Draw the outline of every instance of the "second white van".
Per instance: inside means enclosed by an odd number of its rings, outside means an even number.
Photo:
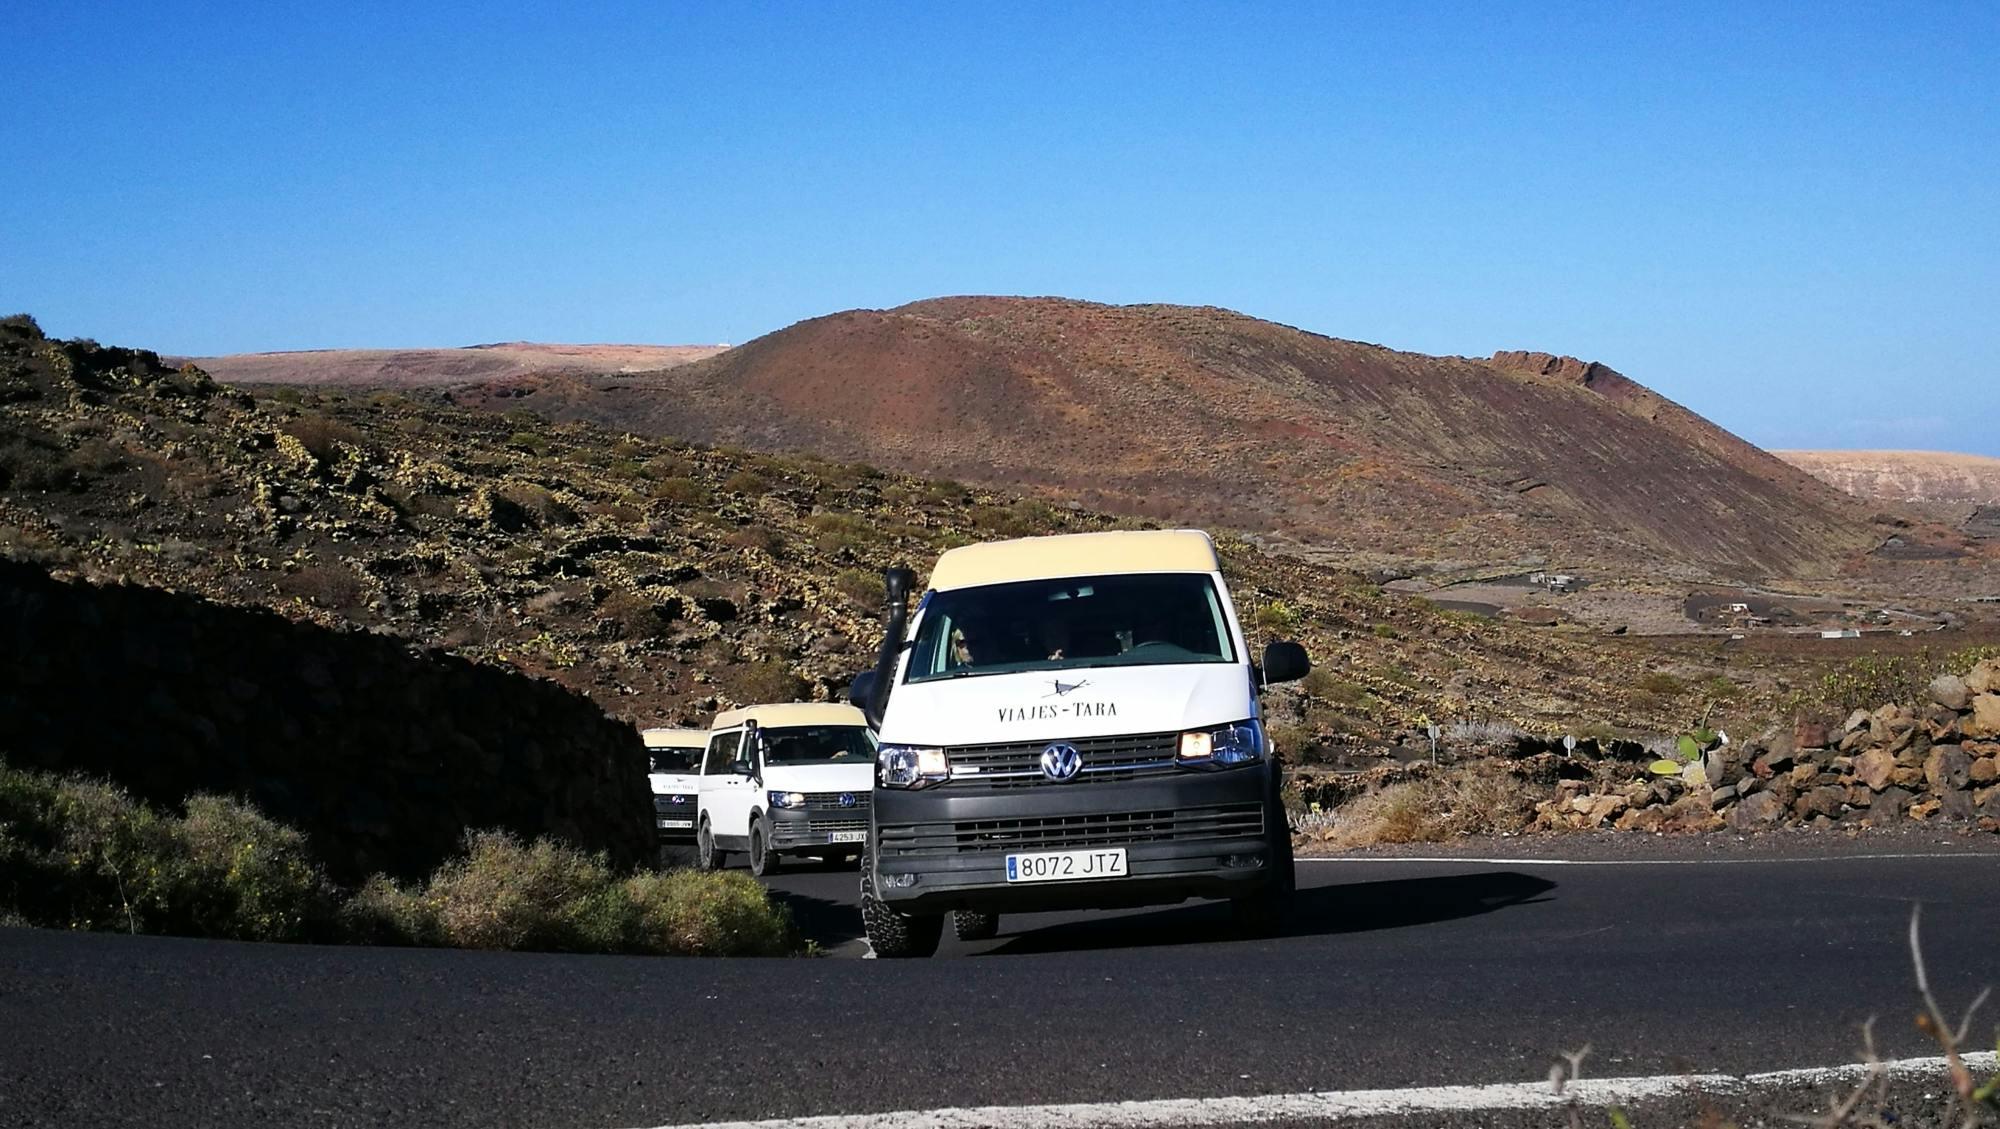
[[[823,859],[858,859],[866,842],[877,745],[861,711],[850,705],[827,703],[790,703],[753,706],[719,713],[711,727],[700,771],[696,861],[704,869],[720,868],[729,852],[747,853],[752,872],[760,877],[778,866],[785,856],[808,856]]]
[[[675,728],[650,728],[641,731],[649,760],[649,782],[653,796],[657,840],[663,846],[685,847],[695,842],[698,808],[700,763],[707,744],[707,730]]]

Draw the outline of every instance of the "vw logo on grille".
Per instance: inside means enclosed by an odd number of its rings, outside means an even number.
[[[1054,781],[1066,781],[1076,777],[1082,766],[1082,758],[1078,749],[1072,745],[1064,743],[1048,745],[1041,753],[1040,765],[1045,776]]]
[[[856,797],[851,793],[841,793],[838,798],[839,807],[848,808],[853,808],[856,804]]]

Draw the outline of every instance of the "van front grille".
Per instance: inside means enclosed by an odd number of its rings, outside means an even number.
[[[1172,810],[1099,813],[1035,818],[949,821],[880,826],[878,840],[883,857],[1104,847],[1168,841],[1253,838],[1263,835],[1263,804],[1251,803]]]
[[[1059,742],[1042,741],[956,747],[947,749],[952,775],[946,787],[988,789],[1102,783],[1174,772],[1180,734],[1171,733],[1072,739]],[[1053,781],[1041,771],[1041,754],[1053,743],[1070,744],[1081,753],[1082,769],[1069,781]]]

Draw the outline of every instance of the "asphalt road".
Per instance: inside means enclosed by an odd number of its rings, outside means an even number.
[[[1903,936],[1912,899],[1924,901],[1927,952],[1939,993],[1960,1001],[2000,974],[2000,857],[1951,857],[1585,866],[1379,860],[1301,863],[1301,911],[1290,935],[1270,941],[1232,941],[1219,907],[1007,919],[1001,937],[923,962],[858,961],[852,871],[788,871],[773,883],[835,959],[715,961],[265,945],[0,929],[0,1124],[624,1126],[945,1107],[1262,1094],[1543,1079],[1559,1050],[1591,1043],[1590,1075],[1754,1071],[1852,1062],[1858,1022],[1878,1012],[1885,1054],[1933,1053],[1908,1022],[1915,1001]]]

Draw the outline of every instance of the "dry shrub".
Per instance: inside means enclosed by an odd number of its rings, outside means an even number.
[[[539,527],[569,524],[577,520],[577,514],[551,491],[539,485],[519,480],[509,480],[494,491],[496,517],[502,518],[501,524],[505,527],[509,518]]]
[[[509,833],[489,831],[468,835],[466,857],[446,863],[433,875],[423,899],[435,916],[438,934],[446,944],[460,948],[554,951],[615,951],[623,947],[627,905],[603,858],[544,838],[525,845]]]
[[[17,490],[25,493],[67,489],[73,484],[79,484],[74,468],[70,465],[64,448],[41,437],[30,434],[14,434],[0,441],[0,490]]]
[[[1521,832],[1529,826],[1542,791],[1529,786],[1499,765],[1476,763],[1377,788],[1326,814],[1320,837],[1337,848],[1355,848],[1375,845],[1442,841],[1465,835]]]
[[[884,580],[881,574],[861,568],[850,568],[839,571],[834,580],[835,588],[855,604],[865,609],[879,608],[886,599]]]
[[[784,539],[770,526],[752,524],[740,527],[729,534],[726,539],[728,544],[739,549],[755,549],[774,557],[779,555],[784,549]]]
[[[210,795],[192,796],[182,816],[164,815],[107,782],[0,768],[0,910],[44,926],[264,940],[306,939],[329,920],[332,892],[302,833],[268,819],[246,803]]]
[[[678,455],[667,453],[654,456],[645,462],[642,469],[643,476],[654,479],[663,479],[677,477],[686,477],[691,474],[692,466],[687,460]]]
[[[353,569],[337,564],[309,564],[282,576],[277,583],[282,594],[296,597],[322,609],[338,612],[352,612],[362,607],[368,595],[367,584]]]
[[[428,492],[399,484],[391,483],[380,488],[381,494],[394,508],[406,516],[421,517],[443,520],[457,516],[458,502],[448,495]]]
[[[361,446],[364,441],[362,434],[355,428],[332,417],[319,413],[305,413],[280,424],[280,429],[294,438],[310,453],[322,462],[333,462],[339,455],[339,444]]]
[[[438,946],[446,943],[439,930],[436,914],[419,889],[408,888],[384,875],[371,876],[341,907],[339,913],[342,932],[352,942],[364,944],[392,944]]]
[[[407,887],[380,875],[370,879],[343,907],[341,921],[348,936],[356,941],[489,949],[701,955],[786,955],[797,947],[789,917],[748,874],[681,871],[614,876],[601,857],[543,838],[526,845],[507,833],[491,831],[468,835],[466,857],[444,864],[422,888]]]
[[[760,496],[769,492],[773,485],[763,476],[753,471],[744,470],[732,474],[723,482],[722,487],[726,492],[750,496]]]
[[[785,663],[775,660],[739,664],[726,670],[723,675],[724,685],[736,701],[743,704],[783,703],[798,700],[806,693],[806,683]]]
[[[698,955],[785,955],[794,945],[789,916],[781,906],[774,906],[762,886],[746,873],[680,870],[663,873],[641,873],[625,880],[624,893],[634,913],[632,944],[641,951]]]
[[[695,479],[684,476],[670,476],[654,480],[647,492],[649,497],[656,501],[670,505],[689,506],[707,505],[710,496],[707,488]]]
[[[675,604],[661,604],[634,591],[621,589],[610,592],[597,605],[596,612],[599,619],[616,625],[616,638],[636,640],[651,638],[657,635],[664,626],[678,617],[679,609]]]
[[[591,514],[619,525],[637,525],[646,521],[646,515],[640,508],[625,501],[600,501],[591,504],[588,509]]]

